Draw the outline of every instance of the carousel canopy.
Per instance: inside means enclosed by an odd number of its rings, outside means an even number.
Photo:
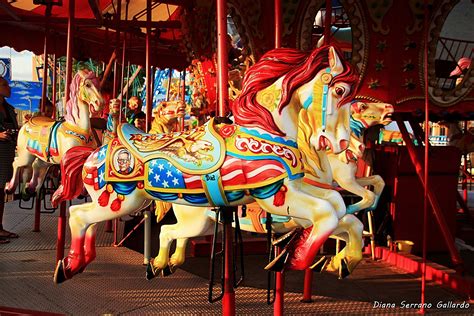
[[[127,58],[131,63],[140,64],[145,64],[146,1],[133,1],[91,0],[85,1],[75,1],[75,7],[73,57],[79,60],[91,58],[98,60],[107,61],[116,47],[121,55],[122,39],[127,35]],[[2,33],[0,40],[0,46],[10,46],[18,51],[30,50],[37,54],[42,54],[44,50],[45,29],[48,29],[48,52],[61,56],[66,54],[67,27],[70,0],[0,0],[0,26]],[[160,67],[171,67],[179,69],[187,65],[186,56],[181,48],[181,27],[180,16],[187,1],[180,1],[170,0],[160,1],[152,0],[152,52],[151,61],[153,65]],[[118,13],[119,9],[121,17],[118,21]],[[121,32],[118,36],[117,29]]]

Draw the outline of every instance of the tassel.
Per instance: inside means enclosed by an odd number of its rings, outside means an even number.
[[[119,211],[121,207],[121,203],[124,199],[124,196],[120,194],[118,194],[116,199],[112,202],[111,206],[111,210],[114,212],[115,212]]]
[[[110,197],[110,194],[114,191],[112,185],[108,184],[107,183],[106,190],[103,191],[99,197],[98,202],[100,206],[104,207],[108,205]]]
[[[275,194],[274,199],[273,205],[276,206],[280,206],[284,205],[285,201],[285,196],[287,191],[287,187],[284,185],[282,185],[277,193]]]

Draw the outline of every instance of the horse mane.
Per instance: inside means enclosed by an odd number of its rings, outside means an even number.
[[[279,114],[288,105],[295,90],[313,79],[319,71],[329,66],[329,61],[328,59],[330,46],[323,46],[308,53],[296,49],[284,48],[274,49],[264,54],[260,60],[253,66],[248,71],[244,77],[242,84],[243,88],[242,92],[236,101],[231,104],[232,111],[236,123],[243,126],[258,127],[276,135],[285,136],[286,134],[277,127],[269,110],[259,104],[256,97],[258,92],[272,85],[280,77],[285,76],[282,83],[282,92],[280,102],[278,106]],[[342,81],[354,83],[358,80],[355,69],[348,64],[344,62],[344,68],[343,73],[335,77],[331,85],[337,82]],[[340,105],[355,95],[355,91],[341,101]],[[341,52],[336,48],[337,55],[342,56]]]
[[[80,87],[80,85],[83,80],[90,79],[97,88],[99,87],[99,81],[94,72],[87,69],[83,69],[78,71],[71,82],[70,86],[70,90],[69,99],[66,103],[66,108],[65,120],[71,123],[76,124],[75,116],[76,117],[80,118],[78,102],[77,103],[78,99],[77,95]]]

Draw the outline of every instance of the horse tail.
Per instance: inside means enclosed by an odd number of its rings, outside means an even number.
[[[52,197],[52,204],[55,208],[61,202],[73,199],[81,194],[83,190],[82,169],[85,162],[94,149],[89,147],[81,146],[77,146],[68,150],[63,157],[60,164],[61,170],[61,184],[57,190],[54,193]]]

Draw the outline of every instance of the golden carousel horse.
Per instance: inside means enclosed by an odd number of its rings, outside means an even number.
[[[80,272],[95,258],[95,223],[120,217],[144,208],[154,200],[158,200],[191,206],[238,206],[256,201],[260,207],[272,214],[291,217],[296,221],[312,224],[293,240],[293,250],[287,249],[287,268],[302,270],[311,266],[321,246],[339,225],[344,224],[343,217],[348,216],[339,192],[317,188],[303,181],[304,172],[303,155],[298,148],[297,139],[300,124],[305,124],[310,147],[316,151],[329,149],[334,153],[339,153],[348,148],[350,136],[350,103],[356,92],[357,73],[334,47],[325,46],[308,53],[292,49],[276,49],[267,53],[246,74],[242,93],[232,107],[235,124],[213,120],[194,130],[169,134],[146,134],[127,124],[119,125],[118,138],[96,150],[77,148],[67,153],[76,156],[72,164],[78,168],[62,174],[73,178],[80,173],[92,202],[70,207],[71,248],[67,257],[59,261],[55,273],[55,282],[60,283]],[[353,259],[350,254],[334,264],[350,272],[361,259],[361,240],[348,240],[347,247],[355,254]],[[149,268],[153,273],[166,267],[166,262],[155,261]],[[66,190],[56,197],[56,202],[71,197]],[[354,230],[359,230],[360,221],[347,220],[347,225],[355,225]]]
[[[17,142],[18,155],[13,162],[13,176],[5,189],[8,194],[13,193],[18,185],[20,168],[32,167],[33,171],[32,176],[26,188],[27,192],[31,193],[35,192],[37,185],[41,185],[49,166],[53,164],[59,164],[68,150],[77,146],[82,146],[93,148],[98,147],[91,130],[90,113],[102,111],[103,99],[98,89],[99,81],[94,72],[84,69],[77,72],[71,83],[70,98],[66,104],[66,115],[64,121],[55,121],[47,117],[33,117],[20,129]]]

